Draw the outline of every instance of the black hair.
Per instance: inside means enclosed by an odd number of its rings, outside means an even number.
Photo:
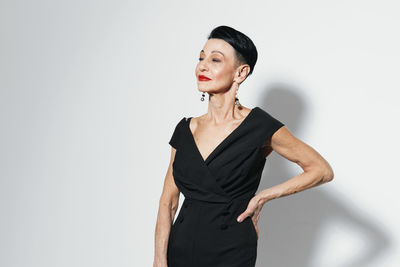
[[[208,39],[214,38],[221,39],[227,42],[234,48],[237,59],[240,63],[244,63],[250,65],[250,70],[246,78],[253,72],[257,59],[258,54],[256,47],[250,38],[241,32],[229,26],[222,25],[213,29],[209,35]]]

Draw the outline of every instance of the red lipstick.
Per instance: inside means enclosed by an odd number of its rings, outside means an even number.
[[[199,81],[207,81],[211,80],[211,79],[203,75],[199,75],[198,78]]]

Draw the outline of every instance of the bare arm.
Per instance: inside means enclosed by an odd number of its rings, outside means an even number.
[[[176,186],[173,176],[172,171],[172,164],[174,160],[176,151],[172,146],[170,162],[168,168],[165,178],[163,189],[159,202],[159,206],[157,219],[155,233],[155,250],[153,267],[167,267],[167,252],[168,240],[172,223],[174,219],[179,203],[179,190]]]
[[[273,186],[262,191],[257,194],[261,202],[264,203],[270,200],[288,195],[331,181],[334,176],[333,170],[329,164],[318,152],[308,145],[297,138],[288,130],[286,126],[283,126],[273,134],[270,142],[265,150],[265,155],[268,155],[273,149],[279,154],[289,160],[296,163],[302,168],[304,172],[283,183]]]

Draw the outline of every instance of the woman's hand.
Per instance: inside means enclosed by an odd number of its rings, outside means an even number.
[[[264,204],[258,196],[256,194],[249,202],[247,207],[245,211],[238,216],[237,219],[238,222],[242,222],[246,217],[250,216],[254,225],[257,234],[257,238],[259,237],[259,233],[257,223],[259,219],[261,210]]]

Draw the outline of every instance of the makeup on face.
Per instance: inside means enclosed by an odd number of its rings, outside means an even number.
[[[210,81],[211,79],[206,76],[202,75],[199,75],[198,78],[199,81]]]
[[[204,75],[198,75],[198,81],[209,81],[212,80],[208,77]],[[213,57],[212,60],[214,62],[222,62],[220,61],[222,60],[217,57]],[[214,51],[211,51],[211,53],[218,53],[222,55],[223,56],[225,55],[220,51],[216,50],[212,50]],[[202,51],[201,49],[200,54],[205,53],[203,49]],[[203,60],[203,59],[200,55],[199,60],[199,61]]]

